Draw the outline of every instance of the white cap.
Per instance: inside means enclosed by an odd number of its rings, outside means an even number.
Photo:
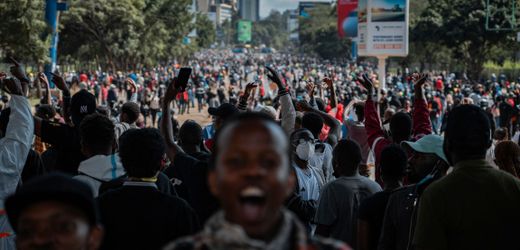
[[[402,146],[406,145],[410,147],[412,149],[417,152],[424,153],[432,153],[436,155],[449,164],[447,158],[444,153],[443,148],[443,144],[444,138],[440,136],[431,134],[430,135],[426,135],[420,139],[415,142],[407,141],[402,142],[401,144]]]

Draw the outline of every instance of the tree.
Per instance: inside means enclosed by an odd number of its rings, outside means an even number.
[[[341,39],[337,33],[337,14],[335,9],[327,6],[319,6],[319,7],[312,9],[308,18],[300,17],[299,28],[300,26],[299,37],[301,44],[301,49],[304,51],[312,51],[321,57],[326,59],[339,58],[346,58],[350,57],[350,41],[347,39]]]
[[[42,36],[47,31],[44,19],[44,0],[7,0],[5,1],[0,1],[0,20],[2,20],[0,27],[0,52],[7,53],[13,53],[20,58],[37,63],[42,63],[48,60],[48,49],[50,42],[50,36]]]
[[[486,30],[485,24],[486,16],[486,0],[428,0],[428,6],[422,14],[418,21],[418,25],[422,30],[423,39],[427,39],[435,43],[440,43],[452,49],[454,57],[462,61],[467,72],[471,79],[478,80],[480,75],[483,70],[484,64],[489,58],[493,48],[507,40],[514,34],[512,32],[500,31],[502,32]],[[497,16],[495,22],[501,23],[505,22],[505,16]]]
[[[196,26],[192,22],[193,16],[188,10],[191,1],[187,0],[91,0],[87,1],[77,0],[71,0],[69,11],[63,14],[62,27],[62,38],[60,42],[60,52],[73,58],[86,59],[90,61],[95,59],[99,64],[104,62],[114,70],[136,68],[139,63],[151,64],[174,57],[181,56],[188,50],[178,48],[183,47],[183,38]]]
[[[258,46],[261,45],[265,45],[269,47],[273,47],[277,49],[281,49],[287,46],[289,39],[288,34],[286,30],[286,22],[288,13],[287,11],[283,14],[273,9],[268,17],[253,24],[253,44]]]
[[[202,14],[198,14],[196,18],[197,43],[200,48],[207,48],[211,46],[215,41],[215,28],[213,23],[206,15]]]

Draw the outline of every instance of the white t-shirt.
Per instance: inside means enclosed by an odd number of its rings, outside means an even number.
[[[319,197],[319,186],[318,177],[314,171],[309,167],[305,170],[298,167],[299,166],[294,166],[296,174],[298,181],[298,189],[299,187],[298,193],[304,201],[314,200],[318,201]]]

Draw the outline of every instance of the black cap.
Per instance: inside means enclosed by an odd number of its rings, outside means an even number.
[[[233,105],[229,103],[225,103],[216,108],[208,108],[208,113],[211,115],[220,117],[225,119],[226,118],[230,117],[238,113],[239,112],[238,108]]]
[[[34,179],[24,184],[17,192],[6,199],[5,208],[9,221],[15,232],[17,232],[18,220],[22,212],[27,208],[37,203],[45,201],[56,201],[61,202],[76,208],[83,212],[92,226],[99,222],[99,218],[97,209],[93,194],[91,189],[88,185],[65,174],[54,173],[39,177]]]
[[[71,99],[70,105],[71,115],[74,116],[80,117],[84,117],[87,115],[94,113],[96,110],[96,100],[95,96],[86,90],[80,90],[80,91],[73,95]]]

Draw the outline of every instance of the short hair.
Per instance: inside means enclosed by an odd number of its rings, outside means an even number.
[[[183,146],[184,145],[197,145],[203,140],[202,127],[196,122],[192,120],[186,120],[180,128],[179,133],[179,139]]]
[[[41,118],[45,120],[49,120],[53,118],[56,114],[56,111],[52,105],[46,104],[42,104],[38,106],[36,110],[36,116]]]
[[[407,156],[403,149],[399,145],[391,144],[383,149],[381,153],[380,167],[381,171],[381,175],[386,178],[389,178],[397,180],[401,179],[405,174],[407,163]]]
[[[130,123],[134,123],[139,118],[140,110],[139,106],[137,103],[133,102],[126,102],[122,107],[121,109],[121,113],[123,113],[127,115],[128,121]]]
[[[499,128],[495,130],[493,134],[494,134],[493,138],[497,140],[507,140],[508,138],[508,129],[505,127],[501,128]]]
[[[482,109],[474,105],[461,105],[454,108],[450,113],[447,120],[445,134],[445,143],[449,142],[451,152],[459,155],[463,157],[467,156],[484,155],[489,147],[491,146],[491,126],[488,117]]]
[[[365,117],[365,111],[364,113],[365,107],[365,103],[363,102],[359,102],[354,104],[354,109],[355,113],[358,118],[358,121],[363,121]]]
[[[271,117],[265,113],[255,112],[243,112],[236,115],[225,121],[220,129],[216,133],[214,139],[213,150],[210,158],[209,163],[210,168],[214,169],[216,166],[217,158],[220,151],[221,150],[219,145],[220,140],[222,140],[222,132],[227,130],[227,128],[232,126],[238,123],[243,123],[253,121],[264,122],[275,125],[281,129],[280,125]]]
[[[79,127],[79,132],[82,145],[90,149],[95,152],[99,152],[104,150],[108,147],[112,145],[115,139],[115,134],[114,125],[112,121],[107,117],[98,113],[94,113],[87,116],[83,119]]]
[[[146,128],[142,129],[131,129],[122,134],[119,140],[119,155],[123,166],[129,176],[132,177],[145,178],[154,177],[161,168],[161,161],[162,161],[166,150],[166,146],[163,138],[158,130],[153,128]]]
[[[343,169],[346,174],[353,175],[358,171],[358,167],[362,160],[361,150],[358,144],[352,140],[344,139],[339,141],[333,151],[333,164]]]
[[[290,136],[290,147],[292,152],[298,145],[298,140],[301,138],[300,135],[306,133],[310,133],[312,136],[312,132],[305,128],[301,128],[292,132]],[[315,137],[314,139],[316,139]]]
[[[307,129],[312,133],[314,137],[318,137],[323,127],[324,121],[322,117],[315,113],[311,112],[306,112],[302,118],[302,127]]]
[[[412,132],[412,120],[409,114],[402,112],[396,112],[392,117],[390,121],[390,130],[392,134],[392,137],[409,138]]]

